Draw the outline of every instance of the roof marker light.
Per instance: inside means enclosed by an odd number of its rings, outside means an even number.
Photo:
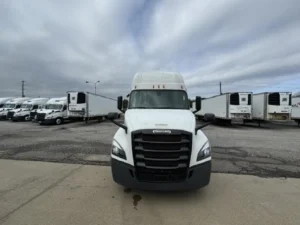
[[[163,88],[165,88],[165,85],[163,85]]]
[[[158,85],[158,88],[160,88],[160,85]]]
[[[153,90],[155,88],[154,84],[153,86]]]

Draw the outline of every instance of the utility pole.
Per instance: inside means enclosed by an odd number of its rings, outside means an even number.
[[[25,96],[24,90],[25,91],[24,87],[25,81],[23,80],[21,81],[22,85],[21,87],[22,93],[22,97],[26,97]]]
[[[219,85],[220,91],[220,96],[222,93],[222,83],[220,81]]]

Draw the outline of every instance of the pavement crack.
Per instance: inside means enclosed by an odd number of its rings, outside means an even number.
[[[83,167],[83,165],[79,166],[79,167],[72,170],[67,174],[61,178],[57,180],[57,181],[46,188],[38,194],[28,200],[20,205],[20,206],[13,210],[7,213],[7,214],[0,218],[0,223],[2,224],[14,213],[23,207],[27,205],[42,195],[55,187],[62,182],[67,178],[72,175],[76,172]]]

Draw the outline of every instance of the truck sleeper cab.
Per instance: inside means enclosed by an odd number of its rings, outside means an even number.
[[[10,100],[4,104],[2,111],[0,113],[0,118],[3,119],[11,119],[13,116],[15,112],[15,110],[19,109],[23,103],[24,102],[30,99],[31,98],[15,98],[11,100]]]
[[[109,114],[108,119],[120,126],[113,139],[111,157],[111,168],[114,181],[126,187],[148,190],[160,190],[164,191],[177,190],[185,190],[201,188],[209,184],[211,171],[211,147],[207,138],[200,129],[209,124],[196,127],[195,115],[190,111],[190,104],[183,79],[181,75],[177,73],[155,72],[148,72],[146,73],[138,73],[134,76],[128,106],[124,116],[124,124],[116,123],[117,114],[113,113]],[[118,99],[118,108],[121,112],[124,107],[122,103],[124,99],[120,96]],[[198,111],[201,107],[201,97],[196,97],[196,108]],[[214,115],[206,115],[208,122],[214,120]]]
[[[35,99],[31,99],[24,102],[18,110],[13,110],[14,112],[14,114],[12,118],[11,117],[12,121],[29,121],[30,119],[31,113],[32,111],[36,111],[41,105],[42,104],[44,104],[50,99],[46,98],[33,98]]]
[[[64,121],[68,119],[67,112],[67,97],[63,97],[61,98],[53,98],[48,101],[45,106],[45,109],[42,110],[37,113],[36,118],[39,124],[54,124],[59,125],[63,123],[64,123]]]

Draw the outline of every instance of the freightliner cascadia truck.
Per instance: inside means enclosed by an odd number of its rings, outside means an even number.
[[[131,87],[131,91],[126,102],[126,108],[122,96],[118,96],[117,108],[124,113],[124,123],[117,121],[118,113],[109,113],[107,118],[120,127],[113,138],[111,153],[111,164],[112,176],[115,182],[125,187],[146,190],[159,190],[163,191],[180,190],[188,190],[197,189],[208,185],[210,181],[211,171],[211,145],[208,139],[201,129],[211,123],[215,118],[214,114],[208,114],[204,115],[207,123],[197,126],[194,113],[201,109],[201,97],[197,96],[196,101],[195,111],[190,111],[190,104],[186,88],[183,77],[179,73],[163,72],[146,72],[135,74]]]

